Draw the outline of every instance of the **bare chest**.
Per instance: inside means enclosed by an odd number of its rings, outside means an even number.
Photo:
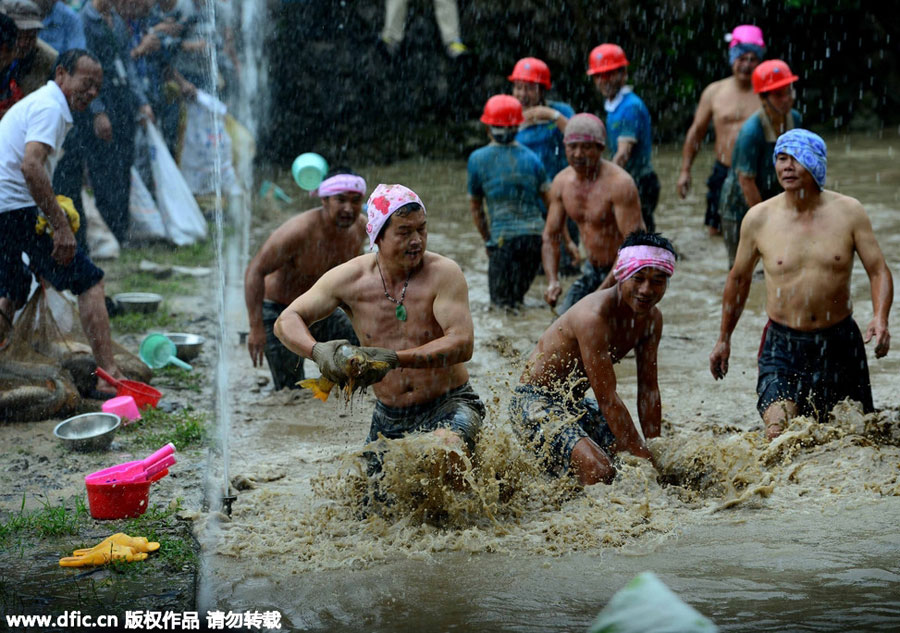
[[[721,126],[738,127],[760,107],[759,98],[753,92],[746,93],[731,88],[720,90],[713,98],[712,103],[713,119],[714,125],[717,129]]]
[[[597,229],[607,224],[612,220],[613,206],[610,198],[600,185],[596,184],[590,187],[573,186],[564,191],[562,196],[566,214],[578,224],[594,225]]]
[[[849,273],[853,264],[853,245],[849,230],[841,226],[839,222],[833,220],[817,222],[780,222],[768,227],[761,235],[760,249],[767,273],[777,277],[808,273],[812,274],[841,275]]]
[[[411,279],[404,293],[402,287],[386,289],[378,277],[374,279],[368,279],[359,285],[351,309],[354,326],[361,340],[364,344],[397,349],[406,349],[422,345],[443,335],[443,331],[434,316],[434,293],[427,289],[421,280]]]

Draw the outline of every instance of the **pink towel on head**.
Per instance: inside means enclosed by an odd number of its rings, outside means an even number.
[[[370,241],[370,247],[374,250],[376,239],[385,223],[396,210],[410,203],[416,203],[421,206],[423,213],[425,212],[425,207],[418,195],[410,189],[400,184],[385,185],[380,183],[371,195],[367,203],[367,224],[366,228]]]
[[[625,281],[642,269],[648,267],[653,267],[662,270],[670,277],[674,274],[675,256],[672,252],[666,249],[647,245],[625,247],[619,250],[618,257],[614,271],[615,281]]]
[[[359,194],[364,195],[366,191],[366,182],[361,176],[350,174],[338,174],[323,181],[314,192],[321,198],[348,192],[361,193]]]

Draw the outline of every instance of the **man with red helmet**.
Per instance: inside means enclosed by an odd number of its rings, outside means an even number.
[[[526,57],[518,61],[508,78],[513,84],[512,95],[522,104],[524,121],[521,125],[516,140],[537,154],[544,166],[550,179],[567,166],[563,137],[568,119],[574,115],[574,111],[568,103],[547,100],[547,93],[551,86],[551,74],[547,64],[538,58]]]
[[[802,124],[800,113],[793,109],[795,96],[793,84],[798,78],[784,61],[775,59],[763,62],[757,66],[752,75],[753,90],[758,96],[762,106],[741,127],[733,150],[731,167],[723,185],[720,203],[723,236],[728,252],[729,268],[733,265],[739,239],[741,221],[749,208],[776,195],[781,192],[771,157],[778,136]]]
[[[682,151],[682,164],[676,187],[677,194],[683,199],[687,196],[691,183],[691,166],[699,150],[711,121],[715,132],[715,150],[716,158],[711,175],[707,181],[707,207],[704,222],[712,236],[721,233],[721,219],[719,208],[722,187],[730,167],[733,147],[741,126],[759,107],[759,102],[752,89],[751,77],[753,71],[760,63],[766,50],[762,32],[758,27],[750,25],[739,25],[729,35],[729,61],[732,71],[732,76],[711,83],[703,91],[692,123],[687,133]]]
[[[528,148],[516,142],[518,130],[524,119],[522,104],[510,95],[495,95],[486,102],[481,120],[488,128],[489,144],[474,151],[468,159],[468,190],[474,223],[485,242],[489,261],[488,278],[491,303],[499,307],[514,308],[521,304],[541,265],[541,249],[544,224],[541,202],[548,208],[550,181],[538,156]]]
[[[513,84],[513,96],[522,104],[524,121],[520,126],[516,141],[533,151],[541,161],[551,181],[560,171],[568,166],[563,138],[567,122],[575,113],[568,103],[547,100],[546,95],[551,86],[551,73],[546,63],[536,57],[527,57],[519,60],[508,78]],[[572,259],[569,248],[562,248],[559,268],[561,275],[578,274],[578,258]],[[569,219],[566,224],[567,235],[564,245],[570,241],[577,245],[579,238],[577,226]],[[543,208],[543,214],[546,219],[547,209]]]
[[[605,99],[604,107],[607,113],[606,125],[608,138],[608,146],[614,163],[625,169],[632,177],[639,191],[642,217],[647,230],[651,232],[655,231],[654,212],[659,199],[660,183],[651,163],[652,137],[650,116],[645,104],[633,91],[632,87],[626,85],[628,61],[623,50],[615,44],[605,43],[594,48],[590,53],[588,75],[592,77],[597,89]]]

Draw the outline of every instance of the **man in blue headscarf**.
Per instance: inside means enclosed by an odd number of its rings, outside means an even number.
[[[893,297],[892,276],[874,234],[870,220],[858,200],[824,189],[827,164],[826,144],[817,134],[796,127],[777,138],[773,158],[777,178],[784,192],[752,207],[744,217],[735,260],[724,289],[720,336],[710,356],[710,370],[716,379],[725,378],[730,354],[730,338],[747,299],[755,266],[761,258],[765,272],[767,322],[759,354],[758,409],[764,420],[766,435],[770,440],[780,435],[796,415],[827,416],[835,404],[846,398],[859,402],[866,413],[874,410],[864,343],[875,340],[875,358],[886,356],[890,345],[888,319]],[[854,254],[858,255],[869,277],[874,315],[863,336],[853,318],[850,285]]]
[[[760,107],[759,100],[753,91],[751,79],[753,72],[765,55],[765,47],[762,30],[752,25],[741,25],[725,36],[729,46],[728,62],[733,75],[709,84],[703,91],[692,123],[687,133],[682,150],[682,163],[676,186],[677,194],[685,199],[691,186],[691,167],[711,123],[714,129],[716,158],[711,175],[707,181],[707,207],[704,222],[712,236],[721,233],[721,217],[719,213],[719,204],[722,186],[730,168],[733,148],[742,124]]]

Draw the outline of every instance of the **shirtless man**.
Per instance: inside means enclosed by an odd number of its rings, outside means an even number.
[[[550,193],[550,207],[542,238],[542,260],[548,284],[544,297],[549,306],[555,306],[562,291],[558,278],[559,241],[567,215],[577,224],[587,256],[582,275],[571,287],[558,311],[561,315],[585,296],[600,287],[608,276],[616,259],[617,249],[626,235],[639,228],[644,228],[637,188],[633,180],[623,168],[602,158],[606,140],[605,128],[601,120],[592,114],[582,113],[574,116],[568,121],[565,137],[566,154],[569,165],[554,178]]]
[[[722,185],[727,175],[736,138],[743,122],[759,108],[759,101],[753,90],[751,79],[753,71],[766,53],[762,32],[757,26],[741,25],[734,29],[730,37],[729,60],[732,70],[732,76],[712,83],[704,89],[691,126],[688,131],[683,147],[681,171],[676,185],[677,193],[682,199],[686,198],[691,185],[691,168],[711,121],[714,129],[716,161],[707,183],[707,208],[704,222],[712,236],[721,233],[721,220],[718,209]]]
[[[303,360],[280,343],[273,330],[276,319],[288,304],[305,292],[327,271],[359,255],[364,247],[366,221],[361,212],[366,186],[364,179],[346,169],[338,169],[329,173],[317,190],[323,205],[304,212],[288,220],[272,233],[249,264],[245,274],[245,298],[250,324],[248,348],[254,366],[261,366],[264,354],[271,372],[275,389],[300,388],[296,383],[304,378]],[[313,327],[314,335],[321,340],[344,339],[359,343],[347,315],[336,308],[331,314]]]
[[[640,230],[628,235],[619,252],[614,274],[616,286],[588,295],[562,316],[543,334],[531,356],[510,405],[510,410],[516,431],[538,454],[553,473],[560,474],[570,470],[583,485],[612,481],[616,473],[609,454],[623,450],[652,461],[652,456],[616,390],[616,375],[613,365],[633,349],[636,357],[638,387],[637,398],[639,418],[644,438],[659,437],[661,422],[661,404],[657,378],[657,351],[663,325],[662,314],[655,305],[663,298],[677,258],[671,243],[661,236]],[[587,388],[592,388],[597,400],[584,398]]]
[[[865,344],[875,338],[875,358],[886,356],[890,345],[888,317],[893,297],[892,276],[875,237],[868,217],[858,200],[824,189],[826,170],[826,146],[819,136],[798,127],[778,137],[774,152],[775,170],[784,192],[751,208],[743,220],[735,262],[725,285],[720,336],[710,356],[710,370],[716,379],[725,378],[730,354],[730,338],[746,302],[755,265],[762,258],[766,282],[766,307],[769,318],[759,356],[758,409],[764,420],[766,436],[771,440],[782,433],[788,420],[800,414],[826,416],[837,402],[846,398],[861,402],[865,412],[872,412],[873,406],[864,342],[852,315],[850,284],[854,253],[858,254],[870,280],[874,317],[866,329]]]
[[[388,363],[382,380],[373,380],[377,401],[367,442],[376,440],[379,434],[391,440],[415,431],[433,432],[449,445],[471,450],[485,414],[485,407],[468,383],[469,376],[464,363],[471,358],[474,345],[473,325],[468,303],[468,288],[462,271],[454,261],[427,250],[426,209],[416,193],[401,185],[379,185],[369,198],[367,233],[375,253],[364,254],[330,270],[284,311],[275,324],[275,333],[289,349],[316,362],[323,374],[337,383],[346,378],[342,373],[339,348],[348,341],[318,342],[308,327],[341,307],[346,311],[363,344],[371,347],[358,348],[360,352]]]

